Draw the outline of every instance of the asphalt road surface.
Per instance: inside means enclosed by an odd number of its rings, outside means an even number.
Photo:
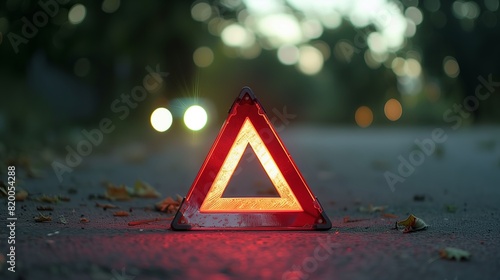
[[[289,127],[280,134],[313,192],[319,199],[334,224],[330,231],[205,231],[179,232],[170,230],[168,218],[173,215],[152,210],[153,205],[161,199],[134,198],[128,201],[107,201],[100,198],[105,191],[102,181],[133,186],[135,181],[142,180],[154,186],[164,197],[187,193],[215,137],[215,132],[141,143],[137,142],[99,149],[87,156],[71,171],[64,174],[60,183],[49,163],[44,166],[42,178],[27,178],[22,167],[17,167],[17,188],[29,191],[27,201],[15,203],[15,272],[9,271],[11,254],[8,242],[10,233],[6,199],[2,198],[0,244],[0,279],[101,279],[105,280],[176,279],[373,279],[500,279],[500,127],[482,127],[437,131],[435,127],[359,129],[351,128]],[[263,175],[243,170],[230,182],[261,191],[269,188],[268,179]],[[396,221],[405,219],[412,213],[430,225],[426,230],[408,233],[393,229]],[[471,259],[459,261],[441,258],[438,251],[449,246],[469,251]],[[70,199],[51,204],[34,200],[43,195],[61,195]],[[156,218],[163,220],[129,227],[128,222]],[[52,221],[39,223],[33,220],[40,213],[52,217]],[[96,207],[96,203],[112,203],[121,209],[107,209]],[[127,217],[112,216],[118,210],[129,212]],[[37,211],[38,206],[53,207],[51,211]],[[64,164],[64,154],[54,158]],[[2,178],[6,183],[7,169]]]

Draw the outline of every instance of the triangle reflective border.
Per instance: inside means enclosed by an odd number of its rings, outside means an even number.
[[[312,193],[276,132],[272,126],[264,110],[249,87],[244,87],[230,109],[229,115],[222,128],[186,197],[183,201],[171,224],[171,228],[175,230],[326,230],[331,229],[331,223],[318,200]],[[280,197],[222,197],[225,190],[245,150],[249,144]]]

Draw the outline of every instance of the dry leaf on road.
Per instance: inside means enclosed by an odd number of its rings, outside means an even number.
[[[182,201],[182,196],[181,198],[178,194],[176,199],[175,201],[172,197],[168,197],[161,201],[155,204],[155,209],[158,211],[162,212],[171,213],[171,214],[176,213]]]
[[[109,209],[113,209],[118,208],[118,206],[111,204],[106,204],[96,203],[96,205],[94,206],[99,207],[105,209],[103,210]]]
[[[388,206],[374,206],[370,204],[368,207],[360,206],[358,210],[363,213],[367,213],[382,212],[388,208]]]
[[[406,220],[396,222],[396,227],[400,226],[404,226],[403,234],[404,233],[414,232],[416,231],[425,230],[428,226],[423,220],[411,214]]]
[[[113,214],[113,216],[120,217],[125,217],[130,215],[130,213],[126,211],[115,211]]]
[[[110,183],[106,183],[106,190],[105,197],[111,200],[117,200],[119,201],[130,200],[131,198],[129,194],[130,193],[126,186],[124,185],[116,186]]]
[[[39,215],[35,217],[34,218],[35,222],[41,222],[52,221],[52,217],[50,216],[46,216],[41,213],[39,213]]]
[[[143,181],[139,180],[135,183],[133,191],[134,192],[130,195],[145,198],[160,198],[161,194],[153,187],[149,184]]]
[[[59,196],[54,196],[43,195],[34,199],[36,200],[35,201],[47,203],[55,203],[59,202]]]
[[[471,254],[467,251],[460,249],[452,247],[446,247],[448,248],[441,249],[439,252],[440,257],[446,259],[452,260],[454,259],[458,261],[463,260],[469,260],[471,256]]]
[[[28,192],[24,190],[18,190],[20,191],[16,192],[15,196],[15,200],[18,201],[25,201],[28,196]]]

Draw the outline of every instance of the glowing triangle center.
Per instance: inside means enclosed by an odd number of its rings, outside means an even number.
[[[249,118],[246,118],[232,146],[212,184],[200,208],[200,212],[232,212],[236,211],[243,212],[303,212],[303,209],[289,185],[268,150]],[[280,197],[222,197],[223,194],[238,164],[246,149],[247,145],[250,145],[271,181],[276,189]]]

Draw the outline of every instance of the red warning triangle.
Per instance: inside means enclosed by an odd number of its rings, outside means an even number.
[[[331,228],[331,223],[317,199],[312,193],[276,132],[272,126],[264,110],[249,87],[244,87],[229,111],[229,115],[205,160],[190,190],[180,206],[171,224],[171,228],[175,230],[209,230],[213,229],[248,230],[326,230]],[[248,145],[250,146],[274,186],[280,197],[223,197],[223,194]]]

